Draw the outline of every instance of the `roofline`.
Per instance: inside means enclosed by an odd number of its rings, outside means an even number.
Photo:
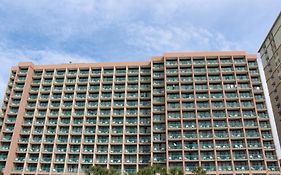
[[[119,67],[125,66],[123,67],[130,66],[149,66],[151,61],[157,61],[163,59],[161,58],[170,57],[184,57],[209,56],[246,56],[246,58],[255,58],[258,56],[255,54],[249,54],[245,51],[213,51],[211,52],[169,52],[165,53],[161,56],[152,56],[149,61],[137,62],[109,62],[89,63],[70,63],[54,64],[36,65],[31,62],[20,62],[19,61],[18,66],[13,66],[11,70],[15,70],[19,67],[31,67],[37,69],[45,69],[63,68],[67,68],[88,67],[104,67],[121,66]]]
[[[164,53],[163,57],[170,57],[177,56],[175,57],[188,56],[222,56],[235,55],[239,56],[240,55],[253,55],[255,54],[250,54],[245,51],[211,51],[207,52],[170,52]]]
[[[260,51],[266,40],[271,32],[273,28],[277,22],[280,17],[281,19],[281,12],[280,10],[279,14],[275,20],[273,24],[267,34],[259,49],[258,51],[260,54]]]

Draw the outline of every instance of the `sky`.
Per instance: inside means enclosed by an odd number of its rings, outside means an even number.
[[[162,55],[166,52],[181,51],[213,51],[244,50],[251,53],[256,53],[278,14],[281,8],[281,0],[275,0],[163,0],[89,0],[61,0],[57,1],[39,0],[0,0],[0,93],[1,99],[6,88],[11,66],[17,65],[18,62],[31,61],[37,64],[74,63],[86,62],[143,61],[148,60],[153,56]]]
[[[153,56],[162,55],[167,52],[214,51],[244,50],[255,55],[281,9],[281,0],[168,0],[85,0],[81,1],[75,0],[61,0],[57,1],[39,0],[0,0],[0,99],[2,99],[6,88],[11,66],[16,66],[18,62],[31,61],[35,64],[52,64],[74,62],[72,63],[95,62],[138,61],[147,61]]]

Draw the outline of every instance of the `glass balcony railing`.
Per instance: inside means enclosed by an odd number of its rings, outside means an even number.
[[[93,158],[83,158],[82,162],[83,161],[85,163],[92,163],[93,162]]]
[[[264,143],[264,148],[270,149],[274,148],[274,145],[270,143]]]
[[[188,134],[184,134],[184,138],[197,138],[197,134],[195,133],[186,133]],[[180,139],[180,134],[177,138],[176,136],[177,139],[179,137]]]
[[[236,165],[235,168],[235,170],[240,171],[250,170],[249,169],[249,167],[245,165]]]
[[[51,162],[52,161],[51,157],[45,157],[40,160],[43,162]]]
[[[169,160],[182,160],[182,155],[180,154],[176,155],[172,154],[174,155],[169,155]]]
[[[190,65],[191,64],[191,60],[180,60],[179,63],[181,65]]]
[[[268,165],[267,167],[269,171],[279,171],[279,167],[277,166],[272,165],[274,166],[271,165]]]
[[[32,162],[37,162],[38,161],[38,157],[30,157],[28,160]]]
[[[190,144],[185,144],[184,148],[187,149],[198,149],[198,144],[192,143]]]
[[[111,159],[110,162],[113,163],[121,163],[121,160],[119,159]],[[128,162],[126,161],[128,163],[130,163],[128,159]]]
[[[57,167],[53,168],[53,172],[57,172],[60,173],[64,171],[64,168],[55,168]]]
[[[59,157],[55,159],[55,162],[65,162],[65,159],[60,157]]]
[[[219,165],[217,169],[220,171],[231,171],[232,170],[232,166],[221,166]]]
[[[38,170],[41,172],[49,172],[50,170],[50,168],[48,167],[42,167]]]
[[[44,152],[52,152],[54,150],[51,148],[44,148]]]
[[[214,155],[210,154],[211,155],[207,155],[201,154],[201,159],[204,160],[213,160],[214,159]]]
[[[190,172],[194,170],[197,166],[189,165],[187,165],[185,169],[185,171]]]
[[[198,160],[198,155],[185,155],[185,159],[188,160]]]
[[[200,135],[200,138],[212,138],[213,137],[212,133],[200,133],[199,137]]]
[[[99,163],[107,163],[107,159],[96,159],[96,162]],[[122,162],[120,161],[122,160],[118,159],[118,163]],[[114,160],[113,158],[112,160]],[[113,162],[112,161],[112,163],[113,163]]]
[[[248,142],[248,147],[251,148],[260,148],[261,146],[262,145],[258,142]]]
[[[257,132],[248,132],[246,133],[247,137],[259,137],[259,133]]]
[[[27,166],[26,171],[31,172],[36,172],[36,167],[28,167]]]
[[[71,156],[68,160],[68,162],[78,162],[79,160],[79,158],[71,158]]]
[[[212,149],[213,148],[213,144],[201,144],[201,148],[206,149]]]
[[[21,162],[25,161],[25,157],[16,157],[16,159],[15,160],[19,162]]]
[[[125,149],[125,152],[128,153],[136,153],[137,150],[135,149]]]
[[[277,160],[277,158],[274,154],[273,156],[273,153],[269,154],[266,154],[266,159],[269,160]]]
[[[265,167],[262,165],[251,165],[250,169],[253,170],[257,171],[261,171],[265,170]]]
[[[84,141],[86,143],[94,143],[95,141],[95,139],[91,138],[85,138]],[[108,141],[108,140],[104,140],[106,144]]]
[[[220,160],[226,160],[231,159],[231,158],[230,154],[219,154],[218,156],[217,154],[217,159]]]

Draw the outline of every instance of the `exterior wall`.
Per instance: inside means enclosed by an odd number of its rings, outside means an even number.
[[[269,92],[273,110],[277,130],[279,138],[280,141],[281,139],[281,109],[280,105],[281,101],[281,66],[280,68],[281,62],[281,56],[280,58],[281,52],[281,14],[279,14],[271,29],[261,47],[259,51],[262,61],[264,69],[267,84]]]
[[[160,57],[154,57],[150,62],[128,63],[68,64],[56,65],[34,65],[30,63],[21,63],[12,69],[2,109],[3,113],[0,117],[1,126],[0,139],[0,165],[3,169],[4,174],[41,174],[83,174],[83,170],[92,165],[97,165],[109,168],[119,169],[123,172],[134,172],[150,164],[158,164],[168,167],[180,167],[189,175],[196,166],[201,166],[207,170],[209,174],[263,175],[280,174],[280,168],[277,158],[257,63],[256,56],[241,52],[203,52],[201,53],[168,53]]]

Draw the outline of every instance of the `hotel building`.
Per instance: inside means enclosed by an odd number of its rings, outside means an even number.
[[[264,41],[259,51],[262,61],[266,79],[266,81],[268,88],[272,106],[275,119],[276,127],[278,132],[279,140],[281,140],[281,65],[281,13],[280,13]]]
[[[200,166],[207,170],[207,174],[218,175],[269,175],[280,174],[280,167],[276,154],[269,116],[267,112],[266,104],[258,67],[256,56],[242,52],[198,52],[194,53],[168,53],[145,62],[43,65],[35,65],[29,62],[23,62],[12,68],[5,95],[0,118],[0,166],[5,175],[36,175],[82,174],[89,166],[96,165],[121,170],[124,174],[137,171],[147,165],[158,164],[168,168],[173,167],[181,167],[188,175],[196,167]]]

